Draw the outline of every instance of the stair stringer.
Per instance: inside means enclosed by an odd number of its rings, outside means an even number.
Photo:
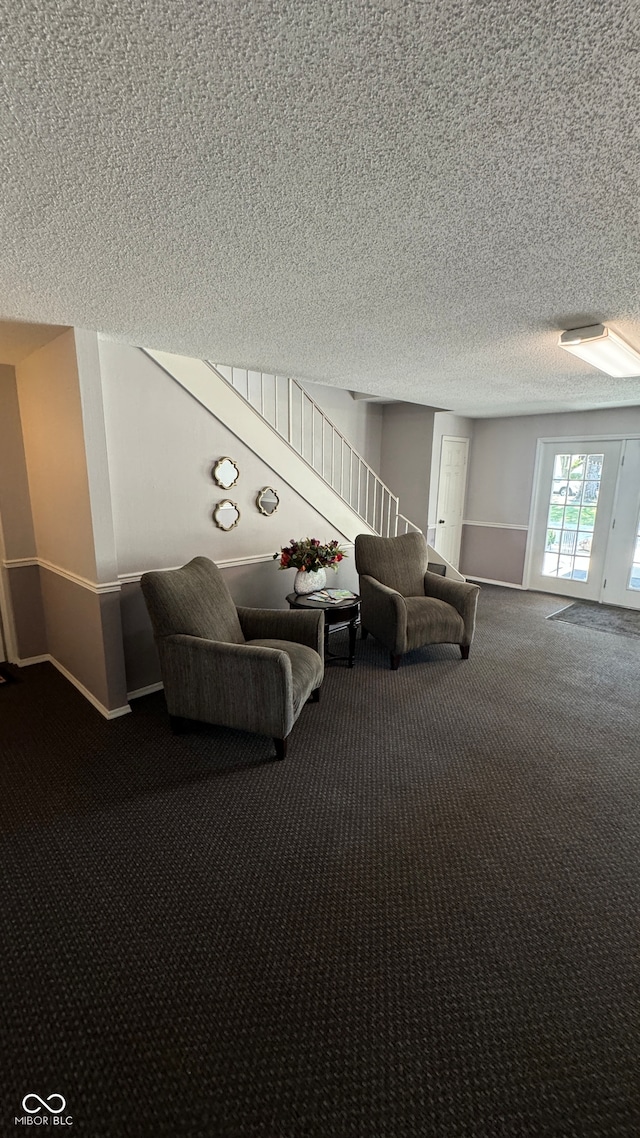
[[[171,353],[142,348],[143,352],[168,374],[208,411],[219,420],[243,443],[261,457],[269,467],[352,544],[359,533],[375,534],[375,530],[364,521],[340,496],[271,426],[268,422],[204,361]]]

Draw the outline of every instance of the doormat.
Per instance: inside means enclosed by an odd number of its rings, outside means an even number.
[[[586,602],[577,602],[551,615],[546,619],[564,622],[584,627],[596,631],[600,631],[635,638],[640,638],[640,611],[638,611]]]

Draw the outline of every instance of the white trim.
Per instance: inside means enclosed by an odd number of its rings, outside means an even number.
[[[603,441],[622,441],[628,439],[633,439],[640,438],[640,433],[636,432],[626,432],[614,434],[579,434],[544,437],[539,437],[537,441],[540,443],[572,442],[576,440],[580,442]],[[625,408],[601,408],[598,410],[612,410],[614,409],[621,410]],[[577,415],[581,412],[575,412]]]
[[[273,553],[262,553],[248,556],[216,561],[217,567],[223,569],[252,564],[267,563],[273,559]],[[120,586],[125,584],[138,583],[145,572],[152,571],[172,571],[176,569],[183,568],[181,564],[160,569],[134,571],[118,575],[118,582]]]
[[[500,528],[523,531],[528,531],[529,525],[516,524],[479,521],[464,519],[462,525],[475,526],[489,528]]]
[[[130,713],[132,708],[128,705],[109,710],[70,672],[56,659],[49,653],[44,655],[21,659],[17,661],[19,667],[23,667],[38,663],[47,662],[52,664],[108,721]]]
[[[97,595],[117,592],[121,589],[119,581],[100,583],[94,582],[46,560],[45,558],[30,558],[6,559],[2,562],[4,569],[11,569],[32,566],[38,566],[64,578],[80,586]]]
[[[32,557],[28,558],[3,559],[3,567],[7,569],[32,566],[36,566],[40,563],[36,557]]]
[[[164,686],[162,682],[158,682],[126,693],[129,701],[136,699],[163,689]]]
[[[488,584],[515,589],[523,591],[527,591],[525,585],[500,580],[488,579],[475,576],[467,576],[466,580],[469,581],[481,584]]]

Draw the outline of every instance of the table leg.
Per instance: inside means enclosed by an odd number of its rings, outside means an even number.
[[[349,624],[349,662],[348,664],[349,668],[353,668],[354,664],[356,637],[356,624],[357,616],[354,617]]]

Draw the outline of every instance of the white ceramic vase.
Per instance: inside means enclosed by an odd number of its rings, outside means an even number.
[[[308,594],[325,587],[327,578],[325,569],[323,567],[315,571],[309,571],[299,570],[296,574],[294,581],[294,590],[296,594],[301,595]]]

